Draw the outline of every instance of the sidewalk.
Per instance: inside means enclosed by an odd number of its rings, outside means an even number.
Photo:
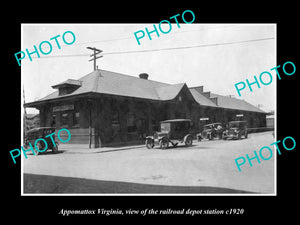
[[[117,151],[134,149],[143,148],[146,146],[144,145],[136,145],[117,147],[111,147],[93,148],[89,148],[88,144],[66,144],[60,143],[58,147],[58,150],[67,153],[75,153],[84,154],[97,153],[106,152]]]

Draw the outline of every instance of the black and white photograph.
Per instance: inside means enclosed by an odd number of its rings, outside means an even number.
[[[227,224],[231,219],[243,223],[268,223],[281,220],[293,221],[299,213],[296,204],[298,163],[297,138],[298,129],[297,104],[297,46],[296,5],[289,2],[195,2],[194,6],[187,2],[114,2],[96,2],[45,2],[8,5],[4,7],[2,37],[3,55],[2,94],[2,141],[4,174],[2,194],[6,196],[2,212],[4,220],[15,222],[18,217],[21,223],[40,223],[71,224],[87,223],[100,224],[138,221],[152,223],[175,222],[187,224],[193,219],[197,223],[215,223],[215,219]]]
[[[276,146],[276,84],[282,76],[292,75],[296,65],[291,61],[276,63],[277,23],[193,23],[195,15],[191,10],[186,10],[174,19],[169,14],[158,23],[105,23],[85,24],[21,23],[21,50],[16,56],[16,66],[21,63],[21,139],[22,151],[12,153],[12,164],[17,157],[21,157],[21,196],[84,196],[149,196],[153,195],[174,196],[276,196],[277,151]],[[282,141],[287,149],[291,149],[295,140],[288,137]]]

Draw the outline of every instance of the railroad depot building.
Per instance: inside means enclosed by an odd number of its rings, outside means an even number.
[[[187,87],[186,83],[174,84],[163,83],[147,79],[149,74],[143,73],[138,76],[129,76],[114,72],[103,70],[96,70],[77,80],[69,79],[51,87],[57,90],[51,94],[39,100],[25,104],[24,107],[33,107],[39,110],[40,118],[40,126],[50,126],[54,127],[58,130],[62,128],[67,128],[71,134],[71,140],[67,143],[77,143],[90,145],[95,148],[106,146],[133,143],[142,143],[145,137],[152,134],[159,129],[159,122],[163,120],[179,118],[190,118],[193,122],[193,133],[200,132],[204,124],[216,122],[226,123],[233,120],[246,120],[248,124],[248,128],[266,127],[266,113],[258,108],[250,104],[245,101],[204,91],[203,86],[193,87]]]

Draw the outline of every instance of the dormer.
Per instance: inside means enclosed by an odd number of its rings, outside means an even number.
[[[82,81],[71,79],[69,79],[56,85],[53,85],[52,88],[54,89],[58,89],[59,91],[59,96],[69,94],[73,92],[77,89],[82,85]]]

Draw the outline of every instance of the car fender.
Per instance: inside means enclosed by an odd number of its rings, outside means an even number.
[[[190,134],[189,134],[185,136],[183,140],[185,142],[188,137],[191,137],[193,140],[193,136]]]
[[[161,136],[163,137],[158,137],[158,139],[159,141],[163,139],[164,139],[168,141],[169,141],[169,138],[165,136]]]
[[[148,140],[146,139],[153,139],[154,141],[154,137],[152,136],[148,136],[144,139]]]

